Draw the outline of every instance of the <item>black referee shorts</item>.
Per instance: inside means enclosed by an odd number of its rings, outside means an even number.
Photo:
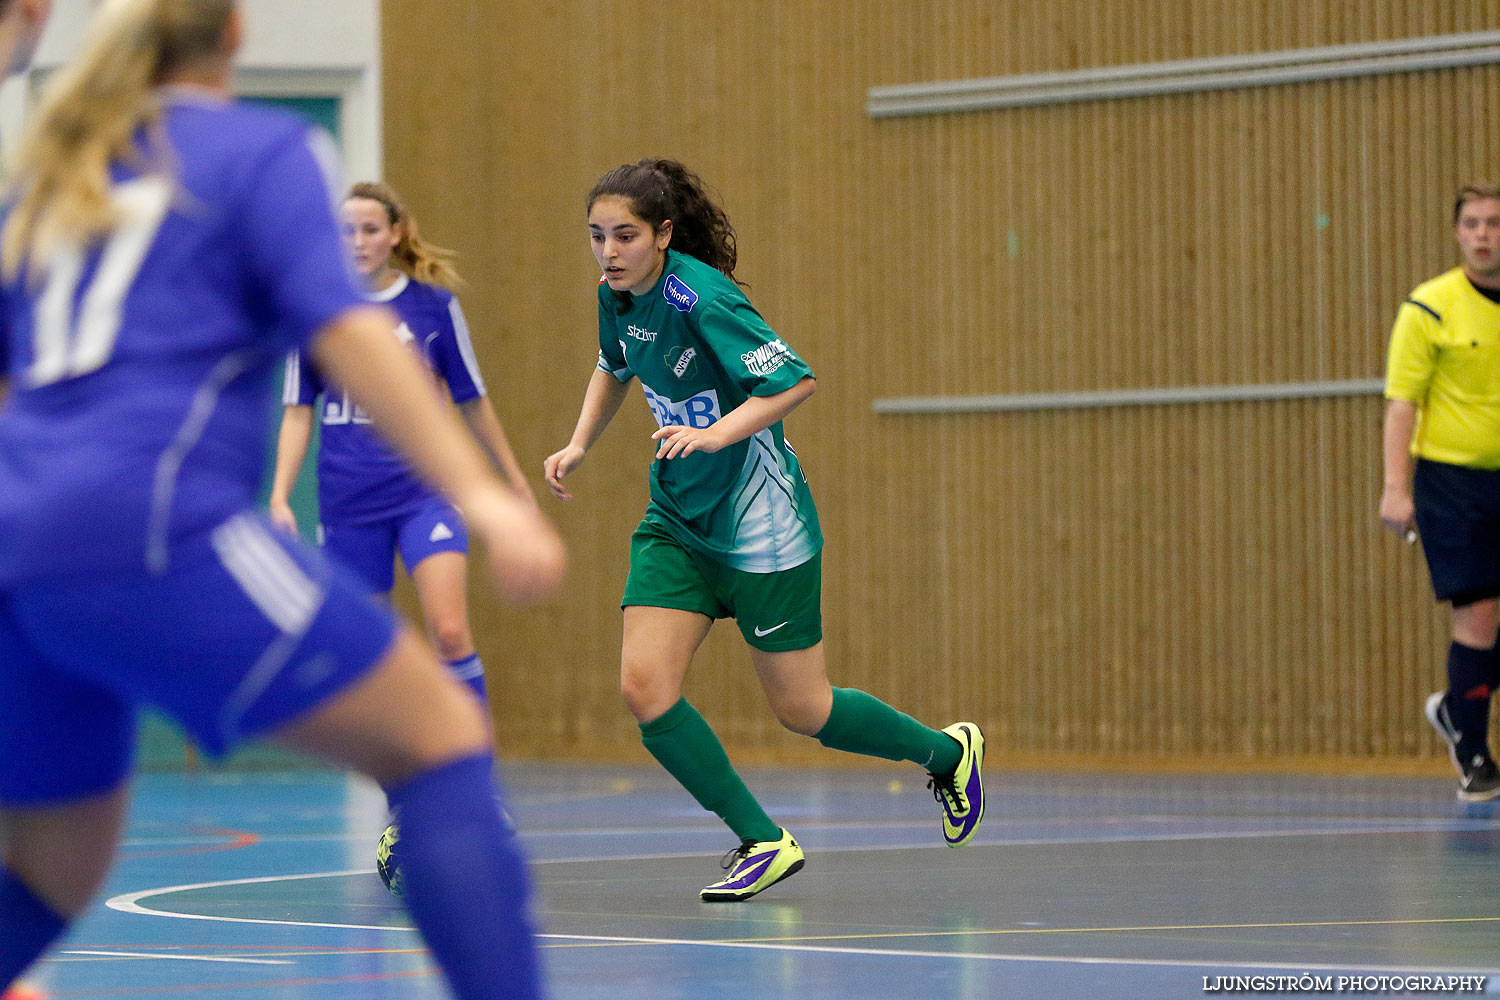
[[[1413,488],[1416,520],[1437,600],[1460,606],[1500,595],[1500,470],[1481,470],[1418,458],[1415,471]]]

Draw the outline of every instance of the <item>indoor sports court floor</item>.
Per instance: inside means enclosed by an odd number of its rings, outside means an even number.
[[[747,771],[747,782],[808,849],[807,869],[747,904],[702,904],[695,895],[733,839],[658,770],[527,764],[508,767],[514,811],[535,862],[545,958],[556,1000],[1022,998],[1194,998],[1237,977],[1381,977],[1487,975],[1491,994],[1500,984],[1500,809],[1456,803],[1451,779],[987,774],[988,812],[976,842],[958,851],[942,846],[935,803],[911,769]],[[199,995],[221,998],[422,998],[446,996],[404,913],[373,875],[373,844],[383,823],[379,793],[339,775],[307,773],[145,775],[120,863],[102,901],[43,966],[40,977],[54,999]]]

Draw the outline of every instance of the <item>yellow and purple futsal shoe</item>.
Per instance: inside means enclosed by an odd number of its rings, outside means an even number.
[[[944,839],[950,847],[960,847],[971,839],[984,815],[985,804],[981,776],[984,738],[978,726],[967,722],[959,722],[944,728],[943,732],[957,740],[963,750],[955,772],[949,775],[932,774],[928,784],[943,809],[943,827]]]
[[[701,900],[709,902],[725,902],[746,900],[802,869],[805,863],[804,851],[790,833],[783,829],[779,841],[746,841],[726,855],[722,866],[728,873],[723,879],[704,888],[700,893]]]

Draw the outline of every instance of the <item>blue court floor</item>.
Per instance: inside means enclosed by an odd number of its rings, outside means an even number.
[[[696,898],[734,839],[657,769],[513,763],[507,770],[515,816],[535,863],[544,951],[554,998],[762,1000],[1201,997],[1286,976],[1334,996],[1359,983],[1364,995],[1469,996],[1454,984],[1419,994],[1422,977],[1476,976],[1500,994],[1500,818],[1494,808],[1456,803],[1451,780],[1220,776],[1068,776],[987,774],[987,817],[975,842],[959,851],[942,846],[937,808],[914,769],[748,771],[747,782],[808,850],[807,869],[746,904],[703,904]],[[122,857],[103,899],[41,968],[39,978],[54,999],[199,995],[225,1000],[438,998],[447,995],[406,916],[373,875],[373,845],[384,822],[379,792],[338,774],[303,773],[143,776]]]

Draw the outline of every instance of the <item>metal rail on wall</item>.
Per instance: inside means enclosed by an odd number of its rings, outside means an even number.
[[[867,113],[874,118],[936,114],[1208,91],[1500,63],[1500,30],[1267,52],[1243,55],[1090,68],[1081,70],[874,87],[867,94]],[[884,398],[873,400],[873,410],[883,414],[921,414],[1030,411],[1128,406],[1298,399],[1381,394],[1383,384],[1377,379],[1270,384],[1151,388],[1073,392]]]
[[[1349,380],[1239,385],[1198,386],[1047,393],[882,398],[873,401],[872,409],[879,414],[943,414],[1081,409],[1110,407],[1283,400],[1379,395],[1383,392],[1383,381],[1379,379]]]
[[[867,91],[867,113],[874,118],[947,113],[1155,95],[1187,93],[1500,63],[1500,30],[1277,51],[1240,55],[1092,68],[1079,70],[872,87]]]

